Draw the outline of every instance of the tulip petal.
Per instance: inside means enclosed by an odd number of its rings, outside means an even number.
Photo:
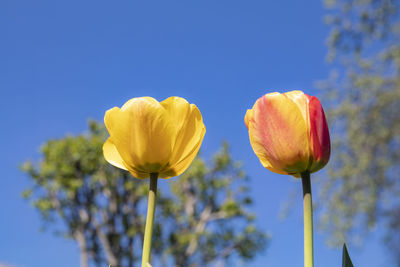
[[[309,97],[309,103],[310,125],[310,146],[312,158],[312,164],[310,167],[310,172],[315,172],[319,170],[325,166],[329,160],[330,154],[330,139],[328,127],[325,115],[322,106],[320,102],[317,98],[312,96],[313,97]]]
[[[205,127],[203,127],[200,137],[198,141],[198,142],[187,155],[186,157],[180,159],[180,161],[173,165],[170,168],[160,175],[161,178],[168,178],[181,175],[190,165],[196,156],[197,155],[202,143],[202,141],[206,131]]]
[[[149,173],[158,172],[168,164],[174,143],[175,137],[175,129],[169,115],[165,110],[163,106],[154,99],[150,97],[133,98],[125,104],[121,109],[115,108],[108,110],[105,116],[105,123],[114,144],[129,170],[132,170],[134,166],[137,171]]]
[[[248,121],[250,141],[254,151],[259,158],[264,167],[278,173],[291,174],[295,174],[306,170],[308,165],[309,160],[308,137],[306,123],[304,117],[297,104],[284,94],[272,93],[259,98],[253,108],[253,114],[249,113]]]
[[[247,128],[248,129],[249,129],[249,125],[251,118],[252,120],[253,115],[253,111],[252,109],[248,109],[246,112],[245,119],[245,124]]]
[[[132,168],[131,169],[128,165],[128,170],[132,175],[133,176],[136,178],[140,179],[144,179],[149,178],[150,174],[150,173],[142,171]]]
[[[292,91],[284,93],[285,97],[286,96],[296,104],[301,112],[302,115],[304,119],[307,124],[307,130],[309,127],[309,122],[308,103],[308,99],[305,94],[301,91],[297,90],[293,91]]]
[[[256,144],[258,141],[250,134],[250,129],[253,125],[251,124],[254,119],[254,114],[253,109],[248,109],[245,116],[245,122],[246,126],[249,131],[249,133],[250,141],[254,151],[255,151],[254,147],[255,146],[260,146]],[[280,174],[288,174],[287,172],[277,169],[273,168],[267,157],[266,158],[265,153],[256,153],[262,165],[269,170]],[[258,148],[258,152],[262,150],[262,148]],[[253,147],[253,142],[254,144],[254,146]]]
[[[173,152],[171,158],[171,166],[181,161],[189,156],[194,150],[197,145],[202,142],[205,132],[205,128],[200,111],[199,111],[195,105],[191,105],[191,110],[189,115],[180,129],[178,129],[177,137]]]
[[[121,169],[128,170],[125,166],[124,162],[120,155],[115,146],[112,142],[110,138],[109,137],[105,143],[104,142],[103,149],[103,153],[105,160],[114,166],[119,168]]]
[[[178,132],[186,121],[187,117],[188,117],[191,110],[191,105],[184,99],[180,97],[169,97],[160,103],[165,109],[166,111],[169,115],[177,131]]]
[[[262,147],[260,147],[259,142],[252,134],[250,134],[250,129],[252,126],[251,122],[254,120],[254,114],[253,109],[248,109],[245,116],[245,122],[246,126],[249,131],[249,133],[250,141],[254,151],[255,151],[254,147],[258,146],[258,149],[256,149],[260,152],[255,154],[258,156],[261,163],[264,167],[273,172],[281,174],[288,174],[287,172],[273,167],[271,162],[269,161],[268,157],[265,156],[265,153],[261,153]]]
[[[177,97],[171,97],[160,103],[168,110],[168,111],[173,119],[177,131],[176,140],[173,150],[168,170],[164,170],[170,176],[176,176],[182,173],[186,169],[197,154],[205,133],[205,128],[200,111],[198,109],[194,104],[190,104],[184,99]],[[182,163],[183,162],[188,162],[188,164]]]

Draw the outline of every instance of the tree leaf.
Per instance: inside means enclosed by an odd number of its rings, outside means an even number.
[[[342,265],[342,267],[354,267],[347,250],[346,244],[344,244],[343,247]]]

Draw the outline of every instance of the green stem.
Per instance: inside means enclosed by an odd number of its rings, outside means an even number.
[[[152,234],[154,219],[156,199],[157,185],[158,173],[151,173],[150,176],[150,187],[148,201],[148,205],[146,221],[144,239],[142,257],[142,267],[147,267],[147,263],[150,263],[150,261]]]
[[[303,202],[304,224],[304,267],[314,267],[313,250],[313,222],[312,199],[311,188],[310,173],[307,171],[301,174],[303,192]]]

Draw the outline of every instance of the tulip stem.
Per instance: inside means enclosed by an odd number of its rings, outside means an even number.
[[[313,250],[313,218],[312,199],[311,188],[310,173],[307,171],[301,174],[303,192],[303,199],[304,233],[304,267],[314,267]]]
[[[150,255],[152,238],[152,234],[154,219],[156,199],[157,185],[158,173],[151,173],[150,176],[150,184],[148,201],[148,205],[146,221],[144,239],[142,257],[142,267],[147,267],[150,262]]]

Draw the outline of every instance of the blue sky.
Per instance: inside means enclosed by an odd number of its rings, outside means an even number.
[[[3,142],[0,164],[3,176],[0,180],[0,210],[3,215],[0,221],[0,262],[22,267],[79,266],[78,248],[75,243],[53,235],[50,231],[40,232],[40,219],[36,211],[20,197],[30,180],[18,170],[18,165],[27,159],[38,160],[39,148],[46,140],[85,131],[88,118],[102,120],[105,110],[115,106],[120,106],[132,97],[153,96],[160,101],[172,95],[180,96],[197,105],[202,112],[207,131],[202,147],[203,156],[210,156],[219,147],[222,140],[230,141],[234,158],[243,161],[245,169],[252,179],[251,184],[255,205],[253,210],[258,216],[258,225],[272,234],[272,240],[265,254],[258,257],[248,266],[303,266],[303,235],[301,194],[291,215],[282,222],[277,216],[290,191],[301,190],[300,181],[291,177],[272,174],[263,168],[251,149],[243,120],[246,109],[251,108],[257,98],[268,92],[300,89],[312,95],[316,93],[314,82],[328,77],[330,67],[324,59],[327,52],[325,42],[330,29],[323,24],[324,9],[321,1],[254,1],[219,0],[187,1],[63,1],[43,0],[31,1],[6,0],[0,2],[0,86],[2,123],[0,137]],[[355,266],[388,266],[389,257],[382,246],[379,231],[366,239],[366,246],[349,249]],[[324,245],[325,234],[315,233],[316,266],[341,266],[341,249],[330,249]]]

